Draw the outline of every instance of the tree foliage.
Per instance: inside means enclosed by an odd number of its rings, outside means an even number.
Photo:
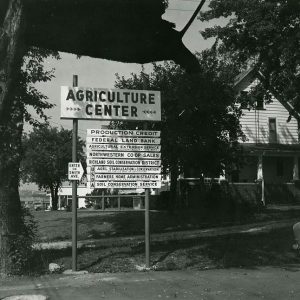
[[[45,82],[51,80],[54,76],[54,70],[44,70],[43,64],[47,57],[53,57],[59,59],[58,53],[56,52],[40,49],[33,47],[28,49],[23,59],[23,64],[18,74],[17,81],[14,85],[12,97],[12,105],[7,108],[5,116],[1,121],[0,131],[1,141],[0,145],[2,154],[0,157],[3,166],[10,164],[10,162],[16,162],[20,160],[22,154],[21,137],[23,129],[24,121],[28,122],[33,125],[39,125],[41,122],[31,115],[28,109],[29,106],[33,107],[39,117],[41,117],[44,121],[48,120],[43,109],[51,108],[54,106],[47,102],[47,97],[37,90],[34,84],[41,81]]]
[[[58,53],[35,48],[31,48],[26,50],[26,54],[22,59],[23,61],[21,69],[17,70],[16,80],[13,84],[13,88],[10,92],[10,104],[4,107],[5,112],[0,119],[0,221],[0,274],[7,274],[21,271],[16,269],[17,266],[16,259],[20,262],[22,261],[21,265],[25,266],[28,255],[15,247],[18,244],[29,244],[32,239],[29,235],[25,236],[24,231],[25,226],[23,217],[18,189],[20,176],[19,172],[21,159],[23,154],[22,145],[22,136],[24,121],[27,121],[35,125],[41,123],[28,112],[28,105],[32,106],[40,117],[46,119],[43,109],[53,107],[47,102],[47,98],[36,89],[33,84],[39,81],[45,81],[50,80],[53,76],[53,70],[48,71],[43,69],[43,63],[46,58],[50,56],[58,57]],[[24,254],[26,256],[20,257]]]
[[[296,0],[212,0],[209,4],[209,10],[201,13],[200,18],[203,21],[209,21],[213,19],[227,18],[228,22],[224,25],[220,25],[205,29],[201,34],[206,38],[216,38],[219,51],[235,57],[235,59],[248,65],[254,67],[261,76],[260,79],[265,91],[270,91],[278,97],[292,103],[299,111],[300,103],[300,2]],[[265,94],[267,100],[270,98]]]
[[[25,108],[29,106],[33,107],[38,116],[45,121],[47,121],[47,117],[44,109],[49,109],[55,106],[47,101],[48,97],[36,89],[35,84],[39,82],[46,82],[51,80],[54,76],[54,69],[46,70],[44,66],[45,61],[49,58],[61,59],[58,52],[43,49],[34,47],[29,48],[24,57],[24,61],[23,66],[21,69],[20,83],[18,85],[17,97],[19,98],[19,103],[25,106]],[[29,123],[33,125],[38,125],[41,123],[30,114],[28,110],[24,109],[24,120]]]
[[[211,64],[204,58],[210,57],[209,53],[203,53],[199,58],[202,69],[207,71],[200,74],[188,74],[176,64],[168,62],[153,65],[153,70],[149,75],[142,71],[138,74],[133,74],[128,78],[117,76],[116,87],[120,88],[161,90],[162,112],[162,122],[151,123],[148,129],[161,130],[162,146],[162,161],[164,172],[171,172],[171,181],[175,189],[179,169],[185,172],[185,176],[199,176],[202,172],[208,176],[217,176],[224,171],[225,165],[229,166],[231,161],[236,159],[234,154],[238,149],[238,138],[243,136],[239,124],[239,110],[234,104],[234,93],[229,84],[228,78],[233,76],[225,75],[225,70],[221,71],[211,60]],[[121,123],[122,126],[142,129],[142,123],[128,123]],[[112,126],[120,126],[119,123]]]
[[[48,189],[50,190],[52,198],[52,208],[57,210],[58,190],[61,186],[63,181],[67,180],[68,168],[68,163],[72,161],[72,131],[63,129],[52,128],[48,126],[42,126],[38,128],[34,128],[32,132],[24,136],[23,142],[24,148],[24,158],[21,165],[22,177],[24,181],[34,182],[38,184],[39,188]],[[79,159],[83,159],[83,150],[84,142],[80,139],[78,139],[78,155]]]

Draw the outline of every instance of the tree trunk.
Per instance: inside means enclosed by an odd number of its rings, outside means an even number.
[[[57,210],[58,208],[58,192],[59,186],[58,183],[55,187],[54,192],[54,201],[52,202],[53,206],[53,210]]]
[[[21,215],[21,207],[18,189],[19,183],[19,171],[21,156],[21,138],[23,126],[23,112],[21,107],[14,101],[14,87],[19,69],[21,65],[23,48],[21,39],[22,19],[22,0],[10,0],[7,9],[6,15],[0,30],[0,275],[6,275],[12,272],[13,268],[13,259],[11,255],[11,247],[12,243],[20,233],[22,220]]]
[[[53,210],[57,210],[58,208],[58,190],[59,186],[57,185],[55,186],[51,185],[50,188],[51,197],[52,201],[52,205],[51,209]]]
[[[0,231],[0,275],[5,275],[11,273],[13,268],[10,254],[11,248],[11,244],[20,232],[22,222],[20,201],[18,188],[19,184],[19,176],[18,176],[20,160],[15,154],[12,162],[6,163],[2,160],[8,155],[0,153],[0,158]]]
[[[11,115],[11,119],[7,124],[6,128],[1,128],[0,161],[0,274],[3,275],[11,273],[13,269],[13,263],[11,256],[11,247],[13,243],[21,232],[22,227],[23,229],[21,207],[18,188],[19,186],[19,171],[22,154],[22,144],[23,116],[24,108],[22,104],[16,100],[13,101],[12,112],[7,115]]]
[[[171,180],[170,191],[169,208],[170,212],[174,212],[174,211],[177,207],[177,188],[178,170],[178,166],[176,162],[173,162],[171,166],[170,165]]]

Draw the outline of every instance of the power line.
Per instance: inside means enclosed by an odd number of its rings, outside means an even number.
[[[168,10],[173,10],[177,11],[190,12],[194,12],[195,10],[182,9],[170,8],[165,9]]]
[[[174,0],[177,1],[190,2],[200,3],[200,0]]]

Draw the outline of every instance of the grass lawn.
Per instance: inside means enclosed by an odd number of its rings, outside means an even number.
[[[92,239],[96,239],[104,237],[120,236],[137,235],[144,234],[144,211],[110,212],[103,212],[99,210],[78,210],[78,240]],[[38,211],[33,213],[38,225],[38,239],[41,241],[48,241],[71,240],[72,213],[63,211]],[[196,212],[184,212],[181,214],[171,215],[167,212],[161,211],[150,211],[151,232],[156,233],[170,231],[203,228],[208,225],[202,222]]]
[[[242,267],[252,268],[258,266],[274,266],[290,268],[296,264],[300,264],[300,256],[290,248],[294,240],[291,225],[285,228],[275,229],[269,233],[241,234],[229,234],[224,236],[195,238],[188,240],[180,240],[151,242],[151,264],[153,269],[160,270],[185,269],[200,269]],[[124,244],[78,249],[78,267],[92,272],[121,272],[136,271],[136,265],[144,265],[144,244],[138,241],[133,240]],[[79,240],[106,237],[116,237],[130,235],[144,234],[144,213],[140,211],[109,213],[111,212],[80,210],[78,214],[78,230]],[[150,216],[151,232],[154,233],[204,228],[221,225],[216,223],[203,223],[196,212],[183,212],[179,215],[171,215],[167,212],[160,212],[152,211]],[[53,241],[71,239],[71,213],[62,211],[54,212],[46,212],[39,211],[33,213],[38,223],[39,237],[40,241]],[[62,263],[67,269],[71,267],[71,249],[64,249],[60,250],[38,250],[35,256],[36,262],[32,265],[46,271],[50,262]],[[243,220],[247,222],[254,222],[294,218],[300,215],[300,211],[275,211],[269,210],[257,214],[250,220]]]
[[[78,240],[95,239],[106,237],[131,236],[144,234],[144,211],[110,212],[103,212],[100,210],[78,210]],[[171,214],[165,211],[150,211],[150,225],[152,233],[158,233],[185,230],[189,230],[227,225],[258,222],[294,218],[300,216],[300,210],[286,211],[269,210],[255,214],[253,217],[236,222],[218,222],[214,220],[210,222],[204,222],[197,211],[182,211],[176,214]],[[52,241],[71,240],[72,213],[64,211],[35,211],[33,214],[38,226],[38,241]]]

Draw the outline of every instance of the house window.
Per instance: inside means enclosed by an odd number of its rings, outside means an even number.
[[[242,91],[240,92],[241,100],[241,104],[240,102],[241,106],[241,109],[248,109],[248,102],[246,98],[246,97],[248,93],[247,91]]]
[[[258,99],[256,102],[256,109],[261,110],[265,109],[264,108],[264,100],[262,99]]]
[[[276,122],[276,118],[269,118],[269,143],[276,143],[277,141],[277,135]]]

